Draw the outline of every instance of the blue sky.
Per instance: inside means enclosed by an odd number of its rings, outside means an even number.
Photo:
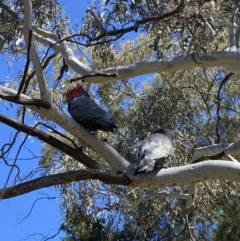
[[[51,188],[46,188],[17,197],[10,199],[1,201],[0,206],[1,240],[8,241],[33,240],[42,240],[42,236],[36,233],[48,236],[54,235],[57,231],[62,222],[59,207],[59,196],[53,187]],[[33,152],[36,156],[40,156],[40,144],[38,140],[28,138],[26,145],[31,148],[31,152],[25,148],[22,149],[19,160],[16,163],[21,167],[21,171],[20,175],[24,175],[28,173],[33,169],[37,167],[38,161],[37,159],[32,159],[33,155],[30,153]],[[85,11],[89,5],[89,1],[80,0],[60,0],[60,3],[65,6],[66,12],[71,20],[71,24],[80,23]],[[0,146],[10,140],[10,134],[14,135],[16,131],[1,123],[0,124],[0,131],[1,135],[0,142]],[[5,185],[10,169],[6,167],[1,158],[0,163],[0,184],[2,188]],[[16,114],[14,106],[7,105],[7,108],[0,108],[0,112],[3,114],[9,114],[14,118],[16,118]],[[21,142],[25,136],[24,134],[20,134],[17,144],[12,153],[8,158],[14,158]],[[50,197],[57,197],[49,200],[43,199],[39,200],[35,205],[30,215],[26,219],[22,220],[23,218],[27,216],[33,204],[36,199],[45,197],[48,195]],[[4,70],[0,69],[0,81],[3,82],[8,74],[8,69]],[[55,241],[64,236],[64,232],[60,234],[51,240]],[[13,184],[13,180],[11,178],[8,184],[9,187]],[[18,63],[18,67],[24,66],[26,63]],[[15,169],[12,174],[13,178],[15,176],[16,172]],[[0,58],[0,62],[4,63],[4,58]]]

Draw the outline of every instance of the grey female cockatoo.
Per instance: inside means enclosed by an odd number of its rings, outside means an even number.
[[[162,168],[165,160],[170,156],[172,155],[173,151],[173,136],[172,131],[165,127],[162,127],[162,128],[155,131],[147,138],[141,143],[139,147],[138,158],[138,164],[135,172],[134,175],[136,175],[139,173],[144,173],[152,171],[155,168]]]
[[[68,104],[68,110],[74,120],[76,121],[85,128],[91,131],[101,130],[113,132],[113,128],[117,128],[115,122],[109,114],[103,109],[97,105],[93,99],[92,100],[86,91],[85,92],[81,85],[77,86],[77,87],[70,90],[66,93],[66,101]]]

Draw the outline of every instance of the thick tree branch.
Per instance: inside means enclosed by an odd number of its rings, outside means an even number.
[[[44,45],[49,47],[50,48],[54,50],[55,54],[57,54],[61,53],[61,51],[58,43],[52,40],[47,39],[41,36],[36,34],[37,33],[33,33],[33,39],[38,42]]]
[[[158,188],[163,187],[188,185],[192,183],[204,182],[206,181],[219,179],[224,180],[226,179],[229,180],[240,182],[240,164],[238,163],[220,160],[213,161],[209,160],[210,161],[201,162],[194,164],[178,167],[166,168],[168,169],[155,170],[152,172],[144,174],[139,174],[133,177],[131,176],[135,170],[130,166],[128,167],[125,173],[128,177],[131,177],[132,182],[132,186],[142,187],[149,188]]]
[[[51,100],[46,81],[41,64],[39,58],[35,49],[33,45],[31,45],[31,47],[30,56],[36,73],[38,84],[40,89],[40,93],[41,99],[51,103]],[[32,1],[26,0],[24,0],[24,37],[26,45],[28,45],[29,40],[30,42],[29,35],[30,31],[32,31]]]
[[[107,170],[80,170],[78,171],[74,171],[63,173],[42,177],[14,186],[3,189],[0,189],[0,197],[3,193],[2,199],[12,198],[41,188],[53,186],[53,185],[66,184],[76,181],[85,180],[99,180],[107,184],[130,185],[131,181],[123,174],[116,174],[116,172]]]
[[[134,63],[126,66],[112,67],[101,71],[102,74],[106,73],[110,74],[114,73],[117,75],[104,77],[105,76],[97,76],[93,77],[90,75],[87,79],[85,76],[85,82],[92,83],[98,83],[122,79],[128,79],[133,77],[140,76],[146,74],[166,72],[171,72],[178,71],[186,69],[192,69],[200,67],[208,67],[227,66],[231,66],[235,67],[239,65],[240,59],[240,53],[236,51],[223,51],[219,52],[214,52],[200,55],[194,58],[192,54],[179,56],[174,58],[170,60],[165,60],[143,61]],[[72,68],[74,67],[74,71],[79,74],[83,75],[81,68],[78,67],[76,63],[73,67],[71,62],[67,62],[68,66]],[[87,74],[90,74],[96,73],[93,70],[92,72]]]
[[[194,149],[193,157],[190,163],[194,163],[208,159],[222,159],[227,156],[227,160],[233,161],[236,160],[229,155],[239,154],[240,152],[240,139],[230,144],[228,143],[224,143],[211,145],[203,147],[199,147]]]
[[[85,65],[80,62],[74,55],[70,47],[66,41],[59,40],[59,44],[39,36],[34,36],[36,40],[47,46],[51,46],[56,53],[61,52],[68,66],[72,68],[75,72],[82,76],[83,74],[85,77],[85,81],[91,83],[98,83],[122,79],[126,79],[146,74],[149,74],[159,72],[172,72],[181,70],[186,69],[193,69],[199,67],[211,67],[224,66],[232,72],[237,72],[230,69],[232,68],[236,71],[239,67],[240,58],[240,52],[236,49],[226,49],[225,51],[213,52],[205,54],[200,55],[197,57],[191,54],[187,55],[178,56],[170,60],[163,60],[145,61],[137,62],[133,64],[125,66],[115,67],[110,68],[99,71],[102,75],[99,75],[94,71],[89,68]],[[44,36],[49,37],[53,33],[48,33],[44,30]],[[114,74],[113,76],[109,76],[109,74]],[[39,35],[42,31],[38,31]],[[107,77],[103,74],[108,74]]]
[[[58,41],[59,39],[57,34],[44,30],[38,27],[39,26],[32,25],[32,27],[33,31],[37,33],[39,35],[45,38],[51,39],[55,41]]]
[[[114,171],[106,170],[84,170],[74,171],[58,174],[43,177],[14,186],[3,189],[0,189],[0,197],[3,193],[3,199],[10,198],[30,192],[38,189],[55,185],[71,183],[71,182],[85,180],[99,180],[106,184],[123,185],[130,185],[134,187],[155,188],[174,186],[179,186],[219,179],[220,180],[225,180],[225,179],[233,181],[240,182],[240,164],[232,162],[219,160],[217,161],[210,161],[178,167],[174,167],[160,170],[156,170],[150,173],[144,174],[139,174],[130,180],[125,174],[118,174]],[[132,177],[134,171],[131,165],[125,173]]]
[[[54,50],[56,54],[60,51],[67,65],[69,66],[80,75],[87,75],[91,73],[92,72],[91,68],[90,68],[79,61],[79,60],[74,54],[70,47],[69,43],[67,41],[58,39],[57,35],[41,29],[35,26],[33,26],[33,30],[36,31],[37,34],[41,36],[42,37],[38,37],[36,34],[35,36],[39,42],[48,46]],[[52,42],[47,38],[53,39],[57,42]]]
[[[87,167],[93,169],[100,169],[101,167],[97,162],[86,155],[79,150],[76,149],[64,143],[53,136],[42,131],[36,128],[33,129],[33,128],[22,123],[0,114],[0,122],[4,123],[14,128],[19,131],[23,132],[27,134],[38,138],[48,144],[56,148],[70,156],[86,166]]]
[[[87,75],[92,73],[93,71],[87,66],[80,62],[78,58],[76,57],[75,56],[70,46],[67,42],[68,41],[60,41],[59,44],[61,51],[61,53],[63,57],[65,60],[66,64],[72,68],[75,72],[81,75]]]
[[[202,147],[201,147],[194,149],[194,151],[192,159],[190,163],[197,163],[205,160],[214,159],[216,160],[217,158],[227,160],[238,163],[238,164],[240,163],[231,156],[226,153],[237,154],[240,152],[240,139],[235,142],[230,144],[218,144]],[[186,203],[186,208],[191,208],[194,204],[196,197],[197,190],[195,182],[189,186],[189,197]]]
[[[0,98],[1,98],[10,102],[27,106],[31,105],[32,106],[36,106],[38,108],[43,107],[41,108],[50,109],[50,104],[48,102],[38,99],[28,99],[20,97],[22,96],[16,97],[18,96],[12,96],[5,93],[1,91],[1,87],[0,90]]]
[[[195,148],[194,151],[191,163],[198,159],[205,156],[210,156],[208,157],[214,156],[226,151],[226,148],[232,146],[233,143],[229,144],[230,143],[220,143],[222,144],[217,144],[201,147]],[[238,150],[238,154],[240,151],[240,147]]]
[[[84,78],[85,80],[85,78],[94,77],[100,76],[107,77],[116,77],[116,74],[114,73],[99,73],[101,72],[97,73],[91,74],[80,76],[82,77],[78,77],[70,79],[71,84],[73,82],[75,82],[81,80],[83,81],[81,82],[85,82]]]
[[[113,67],[99,71],[102,75],[98,75],[97,73],[81,63],[74,55],[70,47],[66,41],[59,40],[59,43],[45,39],[42,37],[34,35],[35,39],[41,43],[51,47],[57,53],[61,52],[68,66],[81,76],[84,75],[85,77],[85,82],[94,83],[98,83],[122,79],[126,79],[146,74],[149,74],[159,72],[172,72],[181,70],[186,69],[193,69],[199,67],[211,67],[224,66],[230,71],[235,73],[238,68],[239,70],[240,54],[237,49],[227,49],[224,51],[214,52],[200,55],[197,57],[191,54],[187,55],[178,56],[170,60],[165,60],[143,61],[134,63],[130,65],[117,67]],[[51,33],[45,33],[45,36],[51,36]],[[115,74],[110,77],[109,74]],[[108,74],[106,77],[104,74]],[[231,71],[233,69],[235,71]]]

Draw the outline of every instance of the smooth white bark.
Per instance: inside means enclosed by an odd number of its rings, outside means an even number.
[[[95,73],[95,71],[92,71],[91,68],[90,68],[79,61],[77,57],[76,58],[70,46],[66,41],[59,42],[60,48],[61,53],[67,64],[69,66],[77,73],[80,75],[85,75],[93,73]]]
[[[39,58],[35,49],[32,42],[31,43],[30,58],[31,58],[35,71],[38,83],[40,89],[40,93],[41,99],[50,103],[51,105],[51,100],[50,96],[46,82],[45,76],[43,72],[43,71]],[[27,45],[28,47],[29,41],[33,41],[29,38],[29,31],[33,30],[32,29],[32,1],[30,0],[24,0],[24,36],[26,47]]]
[[[51,39],[56,42],[57,41],[59,41],[58,35],[54,33],[50,32],[46,30],[44,30],[34,25],[33,24],[32,28],[35,33],[43,37],[44,38]]]
[[[240,140],[235,141],[234,143],[232,143],[225,148],[224,153],[227,155],[231,155],[238,154],[240,151]]]
[[[199,162],[199,163],[176,167],[166,168],[168,169],[154,170],[153,172],[144,174],[139,174],[131,178],[133,182],[132,186],[142,187],[149,188],[156,188],[174,186],[178,186],[189,185],[193,183],[206,182],[206,181],[219,179],[220,180],[228,180],[240,182],[240,164],[238,163],[228,161],[216,160],[208,160],[210,161]],[[126,171],[126,175],[131,176],[134,170],[130,167]]]
[[[33,34],[33,39],[42,44],[48,47],[51,47],[56,54],[62,53],[61,52],[61,50],[58,43],[57,45],[56,42],[53,41],[45,38],[34,33]]]
[[[206,156],[213,156],[218,154],[222,152],[226,153],[225,154],[221,159],[222,160],[226,160],[238,163],[240,163],[236,160],[230,155],[228,154],[239,154],[240,152],[240,140],[237,140],[236,142],[228,144],[229,143],[211,145],[209,146],[201,147],[194,149],[193,157],[192,158],[191,163],[195,160],[201,157]],[[194,183],[189,186],[189,196],[188,200],[186,204],[186,208],[191,208],[194,204],[196,197],[197,188],[195,183]]]
[[[224,159],[224,157],[226,161],[227,160],[238,163],[240,163],[230,155],[226,155],[222,158],[220,159]]]
[[[232,155],[239,154],[240,152],[240,139],[230,144],[228,143],[216,144],[202,147],[196,148],[194,150],[193,156],[191,162],[192,162],[197,159],[204,156],[213,156],[218,154],[222,152],[227,156],[228,155]],[[227,160],[229,160],[229,158],[228,156]],[[233,161],[231,158],[233,157],[229,157]]]
[[[168,60],[164,60],[144,61],[134,63],[130,65],[109,68],[107,69],[101,70],[101,73],[115,73],[117,77],[110,77],[98,76],[86,78],[85,77],[85,81],[91,83],[99,83],[122,79],[126,79],[147,74],[162,72],[171,72],[178,71],[186,69],[193,69],[199,67],[217,67],[222,66],[233,72],[239,72],[240,52],[236,49],[231,49],[229,48],[224,51],[214,52],[203,54],[197,57],[191,54],[187,55],[178,56]],[[52,47],[56,53],[62,52],[61,53],[69,67],[73,69],[77,73],[81,76],[91,74],[97,72],[80,62],[71,49],[68,43],[64,41],[58,44],[57,42],[58,40],[56,34],[41,29],[33,25],[33,29],[38,36],[35,37],[36,40],[45,45],[48,46],[55,43],[58,47]],[[14,25],[5,25],[0,27],[0,32],[7,30],[14,29]]]
[[[227,143],[223,143],[221,144],[216,144],[203,147],[195,148],[194,151],[193,156],[191,162],[198,159],[199,158],[205,156],[213,156],[218,154],[224,151],[230,145]],[[238,151],[240,152],[240,148]]]

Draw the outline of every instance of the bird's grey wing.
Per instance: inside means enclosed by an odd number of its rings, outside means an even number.
[[[141,143],[138,148],[138,160],[140,160],[144,157],[145,153],[146,149],[147,151],[148,143],[148,138],[143,141]]]
[[[146,146],[147,151],[145,152],[145,156],[155,159],[160,159],[169,157],[172,153],[173,149],[173,144],[171,140],[166,136],[161,134],[152,134],[148,139],[149,141],[147,147]]]
[[[82,96],[75,98],[70,104],[69,111],[72,116],[81,116],[85,118],[91,119],[100,118],[106,115],[107,113],[107,112],[98,106],[95,102],[95,101],[90,98],[86,96]]]
[[[153,158],[146,156],[147,151],[148,153],[149,144],[150,146],[149,139],[150,138],[147,138],[141,143],[139,147],[138,158],[138,164],[136,170],[134,174],[135,175],[139,172],[148,172],[153,170],[155,165],[155,160]]]

